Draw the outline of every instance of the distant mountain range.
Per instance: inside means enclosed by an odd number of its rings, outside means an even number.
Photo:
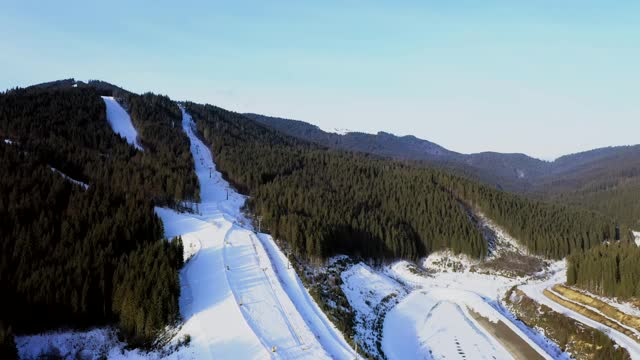
[[[292,136],[331,148],[367,153],[400,160],[409,160],[450,170],[479,180],[504,190],[521,193],[547,200],[555,200],[582,206],[613,215],[625,224],[640,229],[640,145],[608,147],[563,156],[553,161],[545,161],[519,153],[484,152],[471,154],[464,154],[449,150],[435,143],[412,136],[398,136],[384,132],[373,134],[351,132],[342,134],[327,132],[314,125],[298,120],[292,120],[249,113],[244,115],[262,124]]]
[[[384,132],[373,134],[351,132],[342,134],[327,132],[314,125],[298,120],[292,120],[249,113],[244,115],[253,120],[298,138],[328,147],[351,151],[363,152],[396,159],[422,161],[468,173],[504,189],[515,191],[526,191],[535,190],[539,184],[546,184],[556,181],[558,177],[572,177],[570,173],[596,172],[604,163],[606,168],[610,168],[613,162],[625,159],[625,168],[632,161],[640,166],[640,145],[630,146],[609,147],[563,156],[554,161],[544,161],[519,153],[507,153],[487,152],[464,154],[449,150],[435,143],[412,136],[398,136]]]

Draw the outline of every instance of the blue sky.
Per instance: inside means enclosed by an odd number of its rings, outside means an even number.
[[[537,1],[264,1],[48,1],[3,1],[0,19],[0,89],[63,78],[102,79],[137,92],[150,91],[163,93],[175,98],[210,103],[236,111],[260,113],[308,121],[325,129],[344,128],[366,132],[387,131],[401,135],[412,134],[460,152],[496,151],[521,152],[546,159],[595,147],[640,143],[640,1],[543,0]]]

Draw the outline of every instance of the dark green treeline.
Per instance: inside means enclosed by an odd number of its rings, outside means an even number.
[[[181,241],[169,243],[162,239],[163,228],[153,209],[153,205],[170,205],[178,201],[199,198],[193,170],[193,160],[184,158],[188,142],[168,133],[172,128],[168,118],[176,118],[178,108],[165,97],[127,94],[126,104],[136,109],[135,119],[145,151],[137,151],[112,131],[107,122],[103,94],[90,87],[62,89],[18,89],[0,95],[0,139],[9,139],[11,143],[0,141],[0,290],[5,304],[0,311],[0,319],[17,333],[40,331],[59,326],[81,327],[117,323],[132,344],[148,344],[165,325],[177,319],[179,290],[178,270],[182,263],[175,258],[182,253]],[[52,171],[51,166],[90,186],[86,190]],[[173,165],[182,161],[178,172]],[[174,133],[184,135],[179,127]]]
[[[589,250],[575,253],[568,257],[567,284],[577,286],[600,295],[618,297],[625,299],[633,297],[640,298],[640,248],[633,243],[625,242],[616,242],[595,247]]]

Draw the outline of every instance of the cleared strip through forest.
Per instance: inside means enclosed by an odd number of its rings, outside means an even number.
[[[545,289],[543,292],[545,296],[558,304],[582,315],[605,326],[615,330],[634,340],[635,342],[640,343],[640,337],[633,331],[615,320],[608,317],[601,313],[599,313],[581,304],[567,299],[549,289]]]

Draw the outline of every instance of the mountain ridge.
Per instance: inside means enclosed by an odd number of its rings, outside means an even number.
[[[520,152],[508,153],[489,151],[465,154],[448,149],[436,143],[410,135],[399,136],[388,132],[380,131],[375,134],[356,132],[341,134],[328,132],[315,125],[299,120],[294,120],[251,113],[243,114],[260,123],[293,136],[325,146],[340,148],[346,150],[365,152],[397,159],[421,161],[472,174],[484,181],[505,189],[520,192],[534,191],[535,183],[557,174],[562,174],[599,161],[603,161],[630,152],[640,153],[640,145],[611,146],[563,155],[552,161],[542,160]]]

